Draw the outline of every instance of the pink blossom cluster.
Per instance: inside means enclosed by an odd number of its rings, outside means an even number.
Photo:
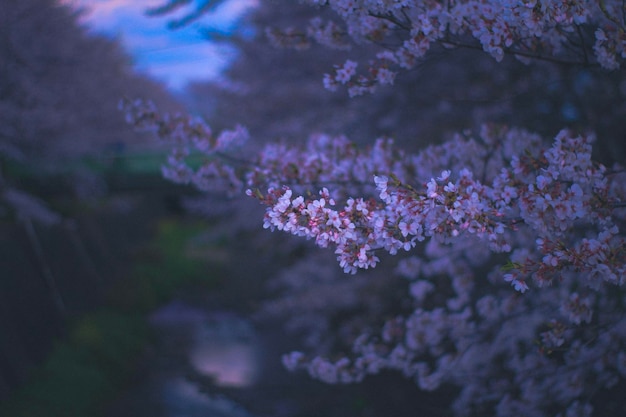
[[[486,125],[474,136],[465,134],[411,155],[395,148],[391,139],[381,138],[370,147],[361,150],[343,136],[313,135],[304,146],[270,142],[255,156],[244,160],[229,153],[227,145],[240,139],[242,129],[214,137],[209,128],[184,117],[161,117],[153,107],[140,102],[126,104],[131,123],[150,129],[177,147],[163,171],[171,179],[209,189],[213,180],[225,181],[266,205],[263,227],[312,240],[317,246],[333,249],[340,267],[347,273],[375,267],[385,254],[404,255],[396,270],[407,279],[411,309],[381,322],[380,332],[369,326],[353,339],[352,352],[337,360],[295,352],[284,357],[289,369],[302,369],[327,383],[351,383],[386,369],[397,370],[416,381],[422,390],[435,390],[448,383],[461,389],[452,407],[457,415],[544,415],[550,410],[561,410],[560,415],[592,415],[591,397],[599,388],[610,389],[626,378],[623,352],[626,345],[626,319],[623,314],[626,256],[624,235],[626,175],[620,167],[609,169],[591,159],[593,137],[562,130],[550,144],[523,130]],[[190,161],[197,153],[207,160],[194,167]]]
[[[623,257],[618,253],[623,241],[611,217],[612,208],[622,197],[609,194],[609,182],[604,173],[606,169],[591,162],[589,138],[571,135],[566,131],[561,131],[552,147],[535,156],[510,155],[510,162],[488,183],[476,179],[474,173],[467,168],[461,168],[455,178],[450,170],[444,170],[438,177],[422,182],[421,187],[414,187],[404,180],[425,157],[403,155],[396,165],[375,152],[349,157],[349,165],[326,160],[325,178],[310,174],[324,168],[322,155],[306,153],[308,161],[295,160],[290,162],[285,158],[289,153],[281,153],[281,163],[299,167],[299,178],[307,183],[361,181],[368,175],[373,176],[379,198],[349,198],[339,208],[326,187],[319,192],[320,197],[299,195],[287,186],[279,188],[275,185],[260,199],[269,206],[263,226],[312,239],[321,247],[333,246],[344,271],[354,273],[359,268],[374,267],[379,260],[376,250],[384,250],[393,255],[402,250],[409,251],[426,238],[433,237],[444,241],[470,237],[482,242],[494,252],[511,252],[515,236],[524,227],[537,236],[535,247],[538,254],[515,263],[512,271],[503,277],[522,292],[526,290],[529,275],[539,287],[549,284],[564,268],[590,273],[590,278],[622,285],[624,272]],[[598,231],[570,247],[563,248],[566,236],[576,227],[597,227]],[[471,148],[476,142],[468,141],[456,143]],[[559,245],[549,244],[550,239],[559,240]],[[333,194],[339,195],[346,190],[336,189]],[[271,166],[276,168],[279,162],[272,161]],[[614,263],[616,256],[623,261]],[[385,172],[390,176],[375,174]]]
[[[578,0],[572,1],[550,0],[456,0],[452,1],[380,0],[307,0],[311,5],[331,8],[342,22],[344,27],[332,21],[323,23],[319,18],[314,19],[307,30],[301,31],[291,28],[284,30],[272,29],[270,39],[280,46],[310,47],[311,39],[328,46],[345,49],[350,38],[357,43],[365,41],[385,45],[384,50],[376,55],[364,72],[352,74],[347,80],[343,64],[324,77],[326,88],[334,89],[345,84],[351,96],[373,91],[376,86],[392,83],[396,70],[414,68],[434,45],[482,49],[499,61],[508,53],[525,62],[530,58],[588,65],[598,65],[610,70],[619,69],[626,57],[626,26],[622,1],[616,0]]]
[[[415,380],[421,389],[431,391],[450,384],[458,386],[461,390],[452,407],[457,416],[482,415],[508,416],[513,415],[591,415],[593,408],[590,401],[598,390],[612,388],[626,377],[622,363],[626,336],[626,320],[623,314],[625,298],[620,287],[608,285],[598,288],[586,287],[573,277],[557,285],[545,287],[531,295],[511,292],[496,279],[503,274],[496,266],[487,275],[493,286],[486,286],[479,270],[493,262],[483,248],[460,241],[446,244],[430,240],[420,257],[405,258],[397,270],[410,280],[409,290],[414,302],[412,311],[386,320],[379,332],[365,332],[353,341],[352,354],[331,360],[321,356],[309,356],[299,351],[284,356],[284,364],[290,369],[305,369],[311,376],[330,383],[353,383],[386,369],[396,370]]]

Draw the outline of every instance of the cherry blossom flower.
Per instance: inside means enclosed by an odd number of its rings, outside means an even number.
[[[207,190],[214,186],[244,192],[264,205],[263,227],[307,239],[334,253],[340,271],[350,274],[393,262],[383,254],[402,256],[395,269],[405,279],[406,298],[402,313],[378,317],[352,339],[352,347],[341,356],[326,357],[295,352],[282,358],[286,366],[332,384],[360,382],[368,375],[391,369],[413,379],[422,390],[435,390],[443,386],[458,386],[458,395],[451,407],[456,415],[592,415],[593,394],[626,379],[626,319],[623,314],[626,259],[624,231],[626,189],[622,166],[610,169],[592,160],[593,136],[564,129],[548,140],[526,130],[489,125],[411,154],[396,148],[389,138],[379,138],[367,148],[358,147],[343,136],[313,135],[302,146],[270,142],[258,153],[241,157],[233,152],[248,136],[242,127],[216,135],[203,122],[182,116],[162,117],[151,103],[125,102],[128,120],[140,128],[151,130],[174,147],[162,170],[167,178]],[[467,0],[454,2],[395,0],[310,0],[310,4],[334,10],[339,22],[313,20],[306,31],[269,31],[275,43],[300,48],[315,42],[342,49],[350,42],[374,42],[387,46],[366,63],[347,60],[324,76],[324,87],[333,90],[345,88],[352,96],[372,92],[380,85],[393,83],[396,72],[415,68],[434,46],[481,49],[498,61],[508,54],[519,58],[598,65],[612,71],[621,67],[626,56],[622,1],[569,1]],[[188,158],[200,154],[207,163],[193,169]]]

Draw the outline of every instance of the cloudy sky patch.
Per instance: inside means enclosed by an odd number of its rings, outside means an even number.
[[[85,9],[84,23],[97,33],[118,39],[132,58],[137,70],[148,74],[167,85],[172,90],[179,91],[189,82],[216,79],[234,55],[234,50],[223,44],[209,42],[203,37],[201,29],[209,27],[225,32],[233,31],[242,15],[257,3],[257,0],[228,0],[217,7],[212,13],[185,27],[175,30],[167,29],[168,22],[193,10],[193,6],[186,7],[169,16],[161,17],[148,17],[145,12],[150,8],[164,4],[166,0],[64,0],[63,2]]]

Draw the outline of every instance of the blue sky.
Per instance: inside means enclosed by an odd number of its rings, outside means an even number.
[[[209,25],[223,31],[233,30],[242,14],[257,3],[257,0],[228,0],[209,15],[185,28],[169,31],[167,24],[171,17],[147,17],[145,13],[146,9],[164,4],[166,0],[64,0],[62,2],[87,9],[83,20],[94,32],[118,39],[133,59],[136,69],[149,75],[165,83],[172,91],[181,90],[187,82],[213,79],[217,78],[233,56],[234,52],[230,47],[210,42],[203,38],[200,32],[201,27]],[[181,15],[177,12],[172,17]]]

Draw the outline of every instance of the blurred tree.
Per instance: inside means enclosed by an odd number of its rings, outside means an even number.
[[[116,105],[122,96],[130,94],[148,95],[164,105],[171,102],[163,88],[151,81],[133,73],[127,58],[116,42],[100,37],[92,36],[78,23],[79,13],[52,0],[29,0],[19,2],[0,0],[0,104],[0,151],[4,157],[46,160],[55,163],[54,157],[100,152],[104,147],[138,139],[136,135],[119,123],[121,116]]]
[[[0,342],[0,396],[22,380],[29,366],[37,362],[52,336],[57,332],[69,309],[51,264],[52,256],[46,249],[44,227],[62,227],[65,234],[53,229],[57,240],[69,235],[77,251],[68,255],[78,258],[78,264],[92,265],[75,224],[53,210],[49,202],[48,180],[36,189],[32,189],[20,174],[23,170],[41,175],[54,171],[65,173],[64,181],[79,189],[84,178],[93,180],[97,173],[68,172],[69,159],[87,155],[98,157],[141,142],[141,137],[123,124],[123,116],[117,109],[119,100],[127,94],[149,96],[172,110],[178,106],[158,83],[133,73],[128,59],[115,41],[90,35],[79,23],[80,14],[54,0],[0,0],[0,216],[3,232],[15,237],[14,220],[26,242],[27,255],[39,274],[31,274],[30,265],[17,265],[6,257],[2,261],[3,310],[0,314],[0,322],[11,323]],[[26,326],[34,337],[23,337]],[[20,172],[8,168],[9,163],[20,168]],[[15,251],[22,257],[17,239]],[[37,297],[44,291],[48,300]],[[84,271],[86,277],[94,271]]]

